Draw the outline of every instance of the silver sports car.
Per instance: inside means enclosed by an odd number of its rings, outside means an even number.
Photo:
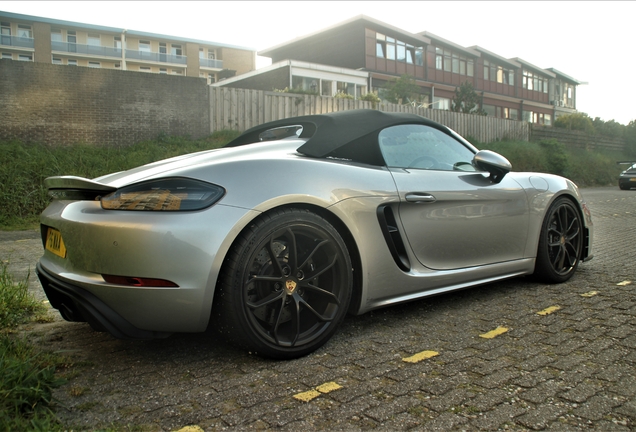
[[[67,176],[47,178],[45,184],[54,200],[40,217],[44,252],[36,270],[52,306],[67,320],[87,322],[95,329],[122,338],[161,338],[176,332],[201,332],[214,327],[234,343],[253,352],[276,358],[294,358],[314,351],[332,336],[347,313],[361,314],[376,308],[531,273],[548,283],[567,281],[581,262],[592,258],[592,221],[576,185],[564,178],[548,174],[511,172],[510,162],[494,152],[480,151],[449,128],[416,115],[358,110],[321,115],[312,115],[271,122],[248,130],[223,148],[178,157],[91,180]]]

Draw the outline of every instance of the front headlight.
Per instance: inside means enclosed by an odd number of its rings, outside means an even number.
[[[100,201],[103,209],[110,210],[151,211],[191,211],[204,209],[216,203],[224,195],[225,191],[221,186],[196,180],[184,178],[168,178],[148,181],[127,186],[102,197]]]

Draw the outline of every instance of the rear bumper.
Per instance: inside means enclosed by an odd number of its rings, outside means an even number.
[[[171,333],[151,331],[140,329],[134,326],[93,294],[86,290],[63,281],[48,272],[38,263],[36,267],[36,272],[49,301],[52,307],[58,310],[65,320],[73,322],[88,322],[95,331],[106,331],[115,337],[122,339],[153,339],[169,337]]]

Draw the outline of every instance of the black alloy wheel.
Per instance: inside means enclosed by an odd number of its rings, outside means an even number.
[[[351,262],[344,242],[333,226],[320,216],[299,209],[277,211],[258,220],[243,234],[231,253],[230,263],[225,270],[221,290],[224,305],[221,315],[229,337],[252,352],[275,358],[294,358],[313,351],[325,343],[334,333],[346,314],[351,296],[352,278]]]
[[[580,213],[571,200],[564,198],[559,198],[550,206],[543,223],[539,241],[535,273],[540,279],[550,283],[558,283],[567,281],[574,273],[579,264],[584,240],[583,229]]]

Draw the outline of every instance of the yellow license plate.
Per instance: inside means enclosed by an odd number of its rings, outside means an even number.
[[[60,231],[52,228],[48,228],[47,235],[46,246],[46,250],[47,250],[60,257],[65,258],[67,251],[61,235]]]
[[[630,177],[630,181],[636,181],[636,177],[632,177],[631,179]]]

